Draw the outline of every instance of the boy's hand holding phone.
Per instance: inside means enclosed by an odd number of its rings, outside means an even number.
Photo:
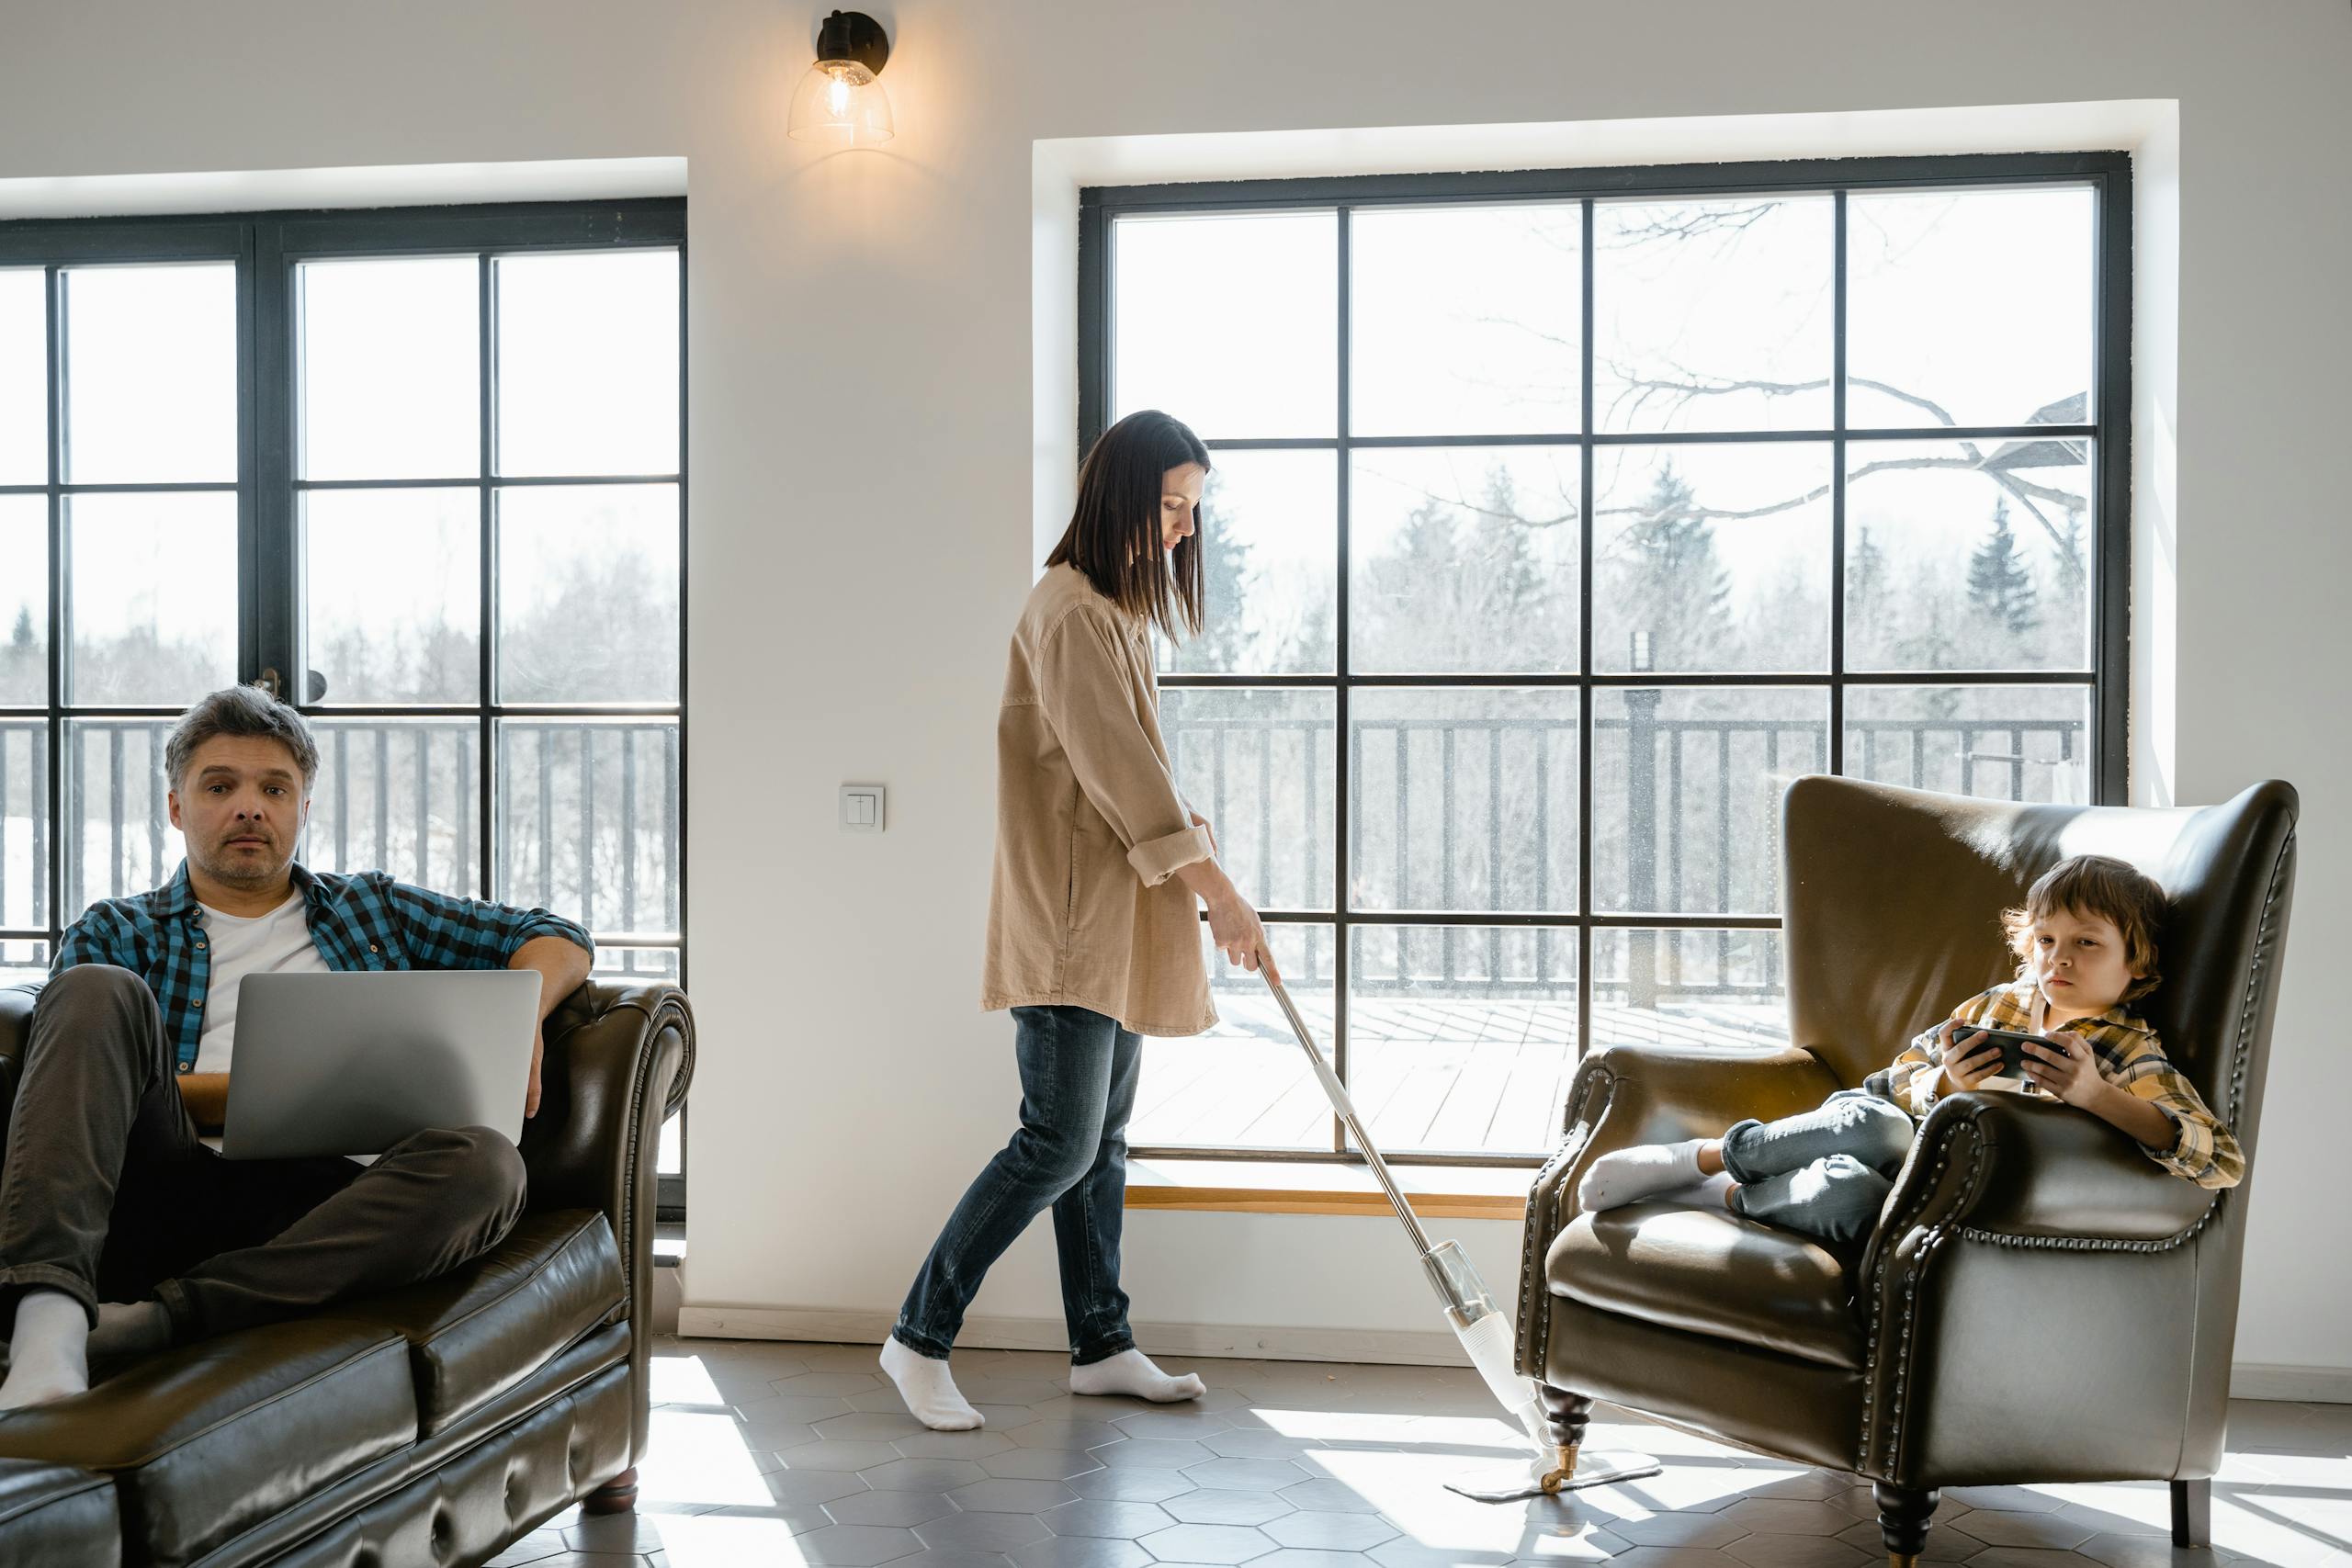
[[[2048,1093],[2077,1108],[2093,1109],[2093,1102],[2109,1088],[2094,1061],[2094,1053],[2088,1043],[2075,1037],[2044,1037],[2028,1043],[2023,1048],[2022,1067],[2025,1076]]]
[[[1973,1030],[1954,1041],[1964,1027],[1955,1021],[1948,1020],[1939,1029],[1938,1042],[1939,1054],[1943,1061],[1941,1095],[1974,1089],[1986,1080],[1999,1075],[2003,1058],[1999,1045],[1983,1030]]]

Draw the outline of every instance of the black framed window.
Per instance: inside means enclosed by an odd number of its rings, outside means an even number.
[[[0,222],[0,974],[43,971],[61,932],[91,901],[160,885],[183,853],[166,814],[161,746],[187,703],[232,681],[266,684],[309,716],[323,755],[300,860],[319,871],[380,867],[420,886],[557,909],[597,933],[600,976],[684,980],[684,202],[671,199],[164,219]]]
[[[1730,1043],[1784,1039],[1778,800],[1790,779],[1815,771],[2023,801],[2122,799],[2127,650],[2130,182],[2125,154],[2086,153],[1357,178],[1090,189],[1080,196],[1081,441],[1137,407],[1160,407],[1194,425],[1216,454],[1203,516],[1210,628],[1161,654],[1162,717],[1181,785],[1216,826],[1228,871],[1267,917],[1292,995],[1320,1028],[1383,1149],[1409,1163],[1532,1164],[1552,1144],[1566,1083],[1588,1042]],[[1346,1158],[1342,1131],[1279,1043],[1287,1034],[1255,977],[1226,971],[1210,950],[1222,1030],[1153,1055],[1130,1135],[1141,1152],[1227,1157]]]

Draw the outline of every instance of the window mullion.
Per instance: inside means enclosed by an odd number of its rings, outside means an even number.
[[[246,481],[241,488],[240,518],[245,626],[241,635],[242,679],[251,680],[266,667],[281,671],[280,699],[300,707],[310,695],[302,665],[307,656],[299,644],[301,547],[293,458],[297,446],[294,369],[300,323],[280,224],[266,221],[248,226],[247,256],[249,314],[247,390],[241,413]]]

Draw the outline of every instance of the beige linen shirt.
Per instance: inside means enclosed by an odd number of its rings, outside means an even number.
[[[1049,569],[1035,588],[1013,632],[1000,716],[998,825],[981,1004],[984,1010],[1035,1005],[1076,1005],[1107,1015],[1136,1032],[1162,1036],[1197,1035],[1217,1022],[1208,989],[1196,897],[1173,873],[1213,854],[1207,830],[1191,825],[1159,725],[1153,656],[1146,625],[1098,592],[1082,571],[1065,564]]]

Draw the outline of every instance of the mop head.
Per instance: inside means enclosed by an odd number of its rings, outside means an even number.
[[[1657,1475],[1663,1472],[1660,1462],[1650,1455],[1630,1450],[1600,1450],[1579,1453],[1573,1474],[1554,1479],[1557,1468],[1552,1459],[1490,1467],[1445,1482],[1446,1488],[1477,1502],[1504,1503],[1536,1498]]]
[[[1507,1465],[1487,1467],[1445,1483],[1446,1488],[1476,1501],[1500,1503],[1560,1494],[1661,1473],[1662,1467],[1655,1458],[1634,1450],[1579,1452],[1573,1475],[1559,1474],[1556,1446],[1537,1405],[1532,1382],[1515,1371],[1512,1330],[1506,1317],[1497,1311],[1456,1329],[1459,1337],[1496,1399],[1518,1419],[1540,1458]]]

